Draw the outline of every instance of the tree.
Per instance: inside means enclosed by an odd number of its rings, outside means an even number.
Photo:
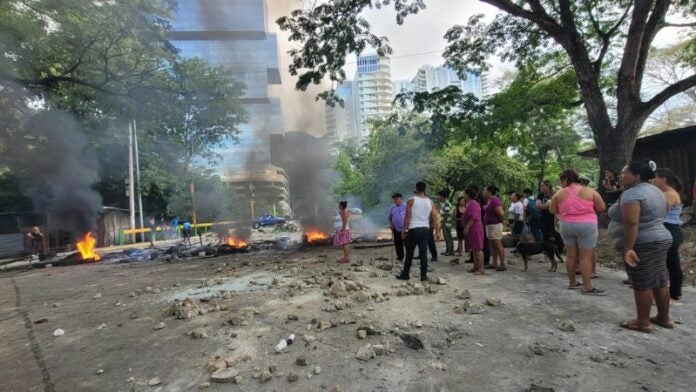
[[[473,16],[465,26],[455,26],[444,36],[450,43],[445,53],[447,63],[461,71],[467,68],[484,72],[488,67],[485,59],[496,54],[521,66],[531,62],[547,65],[545,72],[550,75],[566,68],[572,69],[576,77],[579,93],[599,153],[600,169],[619,169],[630,159],[637,135],[649,115],[673,96],[696,86],[696,74],[692,74],[666,87],[649,98],[643,98],[643,79],[652,42],[661,29],[677,27],[694,28],[693,18],[696,14],[696,3],[688,0],[583,0],[574,2],[569,0],[481,0],[503,11],[489,24],[485,24],[481,15]],[[308,10],[295,10],[290,16],[278,19],[280,27],[291,32],[290,39],[302,43],[302,48],[289,52],[293,57],[290,73],[300,74],[296,87],[303,90],[311,83],[319,83],[324,77],[339,83],[346,77],[341,71],[346,54],[362,52],[368,44],[384,55],[391,52],[387,39],[370,33],[370,25],[358,15],[366,6],[391,4],[390,0],[332,0]],[[393,2],[399,24],[406,15],[417,12],[425,6],[422,0]],[[667,17],[682,13],[692,20],[679,24],[670,22]],[[322,97],[330,101],[336,100],[332,92],[326,92]],[[689,44],[693,54],[694,39]]]

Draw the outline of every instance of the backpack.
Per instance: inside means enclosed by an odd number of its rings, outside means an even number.
[[[539,210],[537,207],[536,202],[536,198],[533,196],[529,196],[527,199],[527,216],[535,219],[540,218],[541,215]]]

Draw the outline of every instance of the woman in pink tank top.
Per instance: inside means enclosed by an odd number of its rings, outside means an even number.
[[[598,222],[597,213],[603,212],[606,208],[604,201],[594,189],[582,186],[579,182],[579,175],[574,169],[567,169],[560,174],[560,179],[563,189],[555,194],[550,203],[550,211],[558,216],[560,223],[560,233],[567,250],[567,258],[566,265],[569,282],[569,289],[575,289],[582,288],[581,293],[591,295],[607,295],[604,291],[592,287],[591,278],[592,277],[594,249],[596,245],[598,234]],[[583,280],[582,284],[576,282],[576,269],[578,261]]]

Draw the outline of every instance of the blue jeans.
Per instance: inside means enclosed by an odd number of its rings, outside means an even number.
[[[412,264],[415,249],[418,245],[420,260],[421,280],[427,280],[428,247],[429,239],[432,232],[429,227],[419,227],[417,228],[409,229],[405,240],[406,252],[404,268],[401,274],[404,277],[409,277],[410,271]]]

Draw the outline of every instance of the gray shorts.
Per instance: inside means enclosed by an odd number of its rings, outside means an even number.
[[[598,227],[597,223],[560,222],[560,234],[565,244],[571,246],[581,249],[593,249],[596,245],[598,237]]]

